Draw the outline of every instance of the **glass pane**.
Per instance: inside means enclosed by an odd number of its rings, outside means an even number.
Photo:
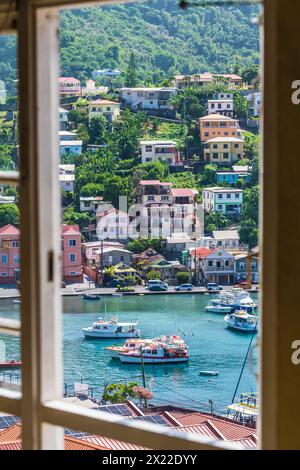
[[[256,333],[258,328],[259,269],[256,252],[252,253],[258,242],[258,160],[260,84],[255,81],[259,63],[258,6],[236,6],[238,16],[227,6],[188,7],[184,12],[173,2],[167,0],[61,11],[61,71],[59,79],[60,161],[59,175],[62,191],[62,265],[65,399],[83,406],[96,407],[124,417],[169,426],[218,440],[234,441],[248,448],[256,446],[256,418],[258,413]],[[100,435],[97,444],[111,449],[118,448],[115,442]]]

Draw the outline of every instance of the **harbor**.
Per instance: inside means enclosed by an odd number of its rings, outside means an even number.
[[[162,335],[179,335],[188,346],[189,356],[189,363],[156,365],[145,364],[146,387],[153,393],[153,403],[157,405],[169,404],[190,407],[204,411],[210,411],[212,407],[215,413],[224,414],[231,401],[249,345],[250,337],[242,333],[226,328],[223,315],[206,312],[205,308],[216,295],[197,295],[190,293],[183,296],[179,294],[170,296],[152,293],[151,302],[147,296],[110,297],[90,302],[78,297],[63,297],[64,365],[64,382],[68,384],[83,381],[93,388],[95,396],[100,397],[106,384],[134,381],[143,383],[140,364],[128,364],[112,358],[106,348],[113,345],[122,346],[125,339],[85,339],[82,330],[95,322],[101,317],[109,321],[114,315],[122,322],[138,321],[141,338],[152,338]],[[237,395],[245,391],[256,391],[256,336],[253,345],[253,352],[248,359],[238,388]],[[6,360],[19,360],[19,342],[17,338],[0,335],[1,352],[6,351]],[[1,316],[12,318],[18,318],[20,306],[7,299],[0,302]],[[203,371],[214,371],[218,374],[203,374]],[[257,294],[251,294],[252,299],[257,303]]]

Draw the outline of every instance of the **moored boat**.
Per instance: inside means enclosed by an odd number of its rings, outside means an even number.
[[[96,294],[84,293],[83,292],[82,297],[86,300],[101,300],[101,296]]]
[[[4,362],[0,362],[0,369],[2,370],[9,369],[13,369],[20,368],[22,366],[22,362],[20,361],[11,360],[11,361]]]
[[[233,307],[231,306],[226,306],[215,303],[211,303],[211,301],[209,305],[205,307],[205,311],[211,313],[222,313],[220,314],[231,313],[233,309]]]
[[[139,348],[151,343],[153,341],[150,339],[129,339],[127,340],[126,340],[123,346],[112,346],[106,347],[111,357],[115,359],[119,359],[119,354],[121,353],[139,349]]]
[[[187,348],[177,347],[178,346],[159,344],[157,343],[153,343],[145,347],[139,348],[141,349],[124,353],[120,353],[119,356],[122,363],[140,364],[144,361],[144,364],[161,364],[180,363],[184,363],[188,362],[189,356]]]
[[[255,332],[257,331],[258,323],[258,316],[254,315],[251,315],[244,311],[238,311],[236,312],[225,316],[224,320],[225,322],[228,327],[239,331],[246,332]]]
[[[137,329],[138,322],[119,322],[117,317],[113,317],[110,321],[105,321],[101,318],[98,319],[98,321],[94,322],[92,326],[86,328],[82,328],[83,335],[87,338],[97,338],[101,339],[120,338],[140,338],[140,330]]]

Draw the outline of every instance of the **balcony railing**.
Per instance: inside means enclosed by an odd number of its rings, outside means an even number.
[[[214,266],[207,266],[209,267],[205,267],[205,271],[208,272],[216,272],[233,273],[234,271],[234,266],[224,266],[220,267]]]

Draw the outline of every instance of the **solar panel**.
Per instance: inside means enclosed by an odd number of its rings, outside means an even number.
[[[80,432],[82,431],[76,431],[69,428],[65,428],[64,432],[66,436],[67,435],[76,438],[82,438],[90,435],[90,433]]]
[[[21,419],[19,418],[20,417],[7,415],[8,416],[0,416],[0,430],[2,430],[12,426],[17,423],[21,422]]]
[[[168,426],[170,425],[168,421],[163,417],[159,415],[145,415],[147,416],[142,416],[134,418],[133,419],[147,422],[157,424]]]
[[[116,414],[123,416],[131,416],[132,414],[131,410],[130,410],[126,404],[122,405],[118,405],[102,406],[98,408],[96,408],[100,411]]]

